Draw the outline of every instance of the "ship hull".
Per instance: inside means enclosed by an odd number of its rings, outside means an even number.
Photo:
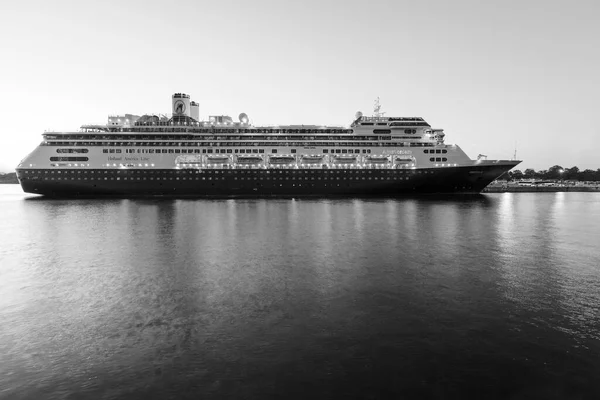
[[[154,169],[150,170],[66,169],[17,169],[17,175],[24,192],[54,197],[122,197],[155,196],[195,197],[212,196],[396,196],[420,194],[480,193],[489,183],[517,164],[505,161],[504,163],[478,166],[419,169],[205,169]]]

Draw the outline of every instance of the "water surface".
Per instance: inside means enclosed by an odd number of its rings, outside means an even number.
[[[54,200],[24,195],[16,185],[0,185],[0,399],[226,398],[510,398],[600,398],[600,193],[509,193],[460,198],[356,199],[243,199],[187,200],[168,199]]]

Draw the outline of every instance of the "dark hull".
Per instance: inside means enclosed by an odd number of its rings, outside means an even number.
[[[504,163],[481,166],[422,169],[345,169],[243,170],[239,169],[183,170],[172,169],[166,170],[83,170],[67,169],[60,170],[18,169],[17,174],[24,192],[56,197],[95,197],[174,196],[178,197],[227,196],[396,196],[420,194],[479,193],[491,182],[518,163]]]

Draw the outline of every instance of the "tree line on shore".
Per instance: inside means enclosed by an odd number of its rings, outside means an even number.
[[[14,173],[5,173],[7,174],[0,173],[0,184],[6,183],[7,184],[11,184],[18,183],[18,180],[16,176],[16,173],[12,172]]]
[[[564,168],[559,165],[555,165],[546,170],[535,171],[534,169],[516,170],[509,171],[501,176],[499,180],[520,180],[525,179],[529,180],[533,179],[538,180],[553,180],[576,181],[600,181],[600,168],[596,170],[586,169],[582,171],[576,166],[569,168]]]

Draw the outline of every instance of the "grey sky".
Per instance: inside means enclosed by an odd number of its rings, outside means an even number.
[[[9,171],[40,142],[43,129],[74,130],[84,123],[104,123],[108,114],[127,113],[170,112],[170,94],[183,91],[200,103],[200,115],[248,113],[255,123],[349,124],[358,109],[370,116],[374,99],[379,96],[388,116],[423,116],[433,127],[446,129],[447,142],[459,144],[473,159],[481,152],[492,158],[512,158],[516,142],[519,158],[525,160],[519,168],[546,168],[554,164],[600,169],[598,136],[600,72],[600,10],[599,1],[318,1],[295,2],[273,1],[189,1],[167,2],[133,1],[25,1],[0,4],[0,41],[2,53],[0,76],[0,109],[3,115],[0,171]]]

